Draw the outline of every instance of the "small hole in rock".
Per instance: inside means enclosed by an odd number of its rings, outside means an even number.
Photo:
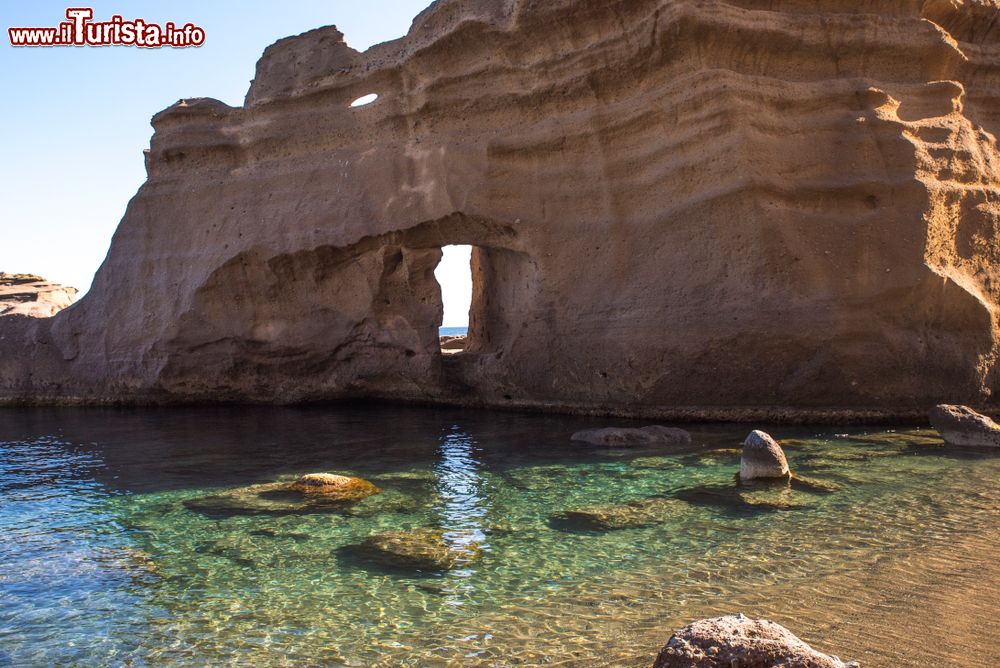
[[[359,107],[367,105],[373,102],[379,98],[378,94],[372,93],[358,98],[353,101],[350,105],[352,107]]]

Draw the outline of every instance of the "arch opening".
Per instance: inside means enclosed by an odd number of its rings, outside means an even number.
[[[377,100],[379,96],[377,93],[370,93],[357,98],[351,102],[350,107],[355,108],[369,105]]]
[[[465,351],[467,345],[473,290],[472,257],[473,249],[472,245],[447,245],[442,248],[442,258],[435,269],[435,277],[440,287],[442,302],[442,316],[438,331],[440,345],[442,354],[456,354]]]

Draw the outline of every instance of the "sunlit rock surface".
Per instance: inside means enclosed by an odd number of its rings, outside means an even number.
[[[988,407],[996,387],[998,271],[1000,80],[996,1],[922,0],[708,0],[441,0],[417,17],[407,37],[357,53],[332,26],[282,40],[265,50],[242,108],[207,99],[182,100],[154,117],[147,181],[130,203],[90,292],[77,306],[45,322],[0,322],[0,394],[6,401],[49,402],[303,401],[363,397],[650,416],[803,419],[922,414],[941,400]],[[472,244],[473,300],[465,352],[443,356],[440,351],[441,293],[433,273],[444,244]],[[373,92],[377,101],[353,108],[351,102]]]
[[[12,274],[0,272],[0,317],[17,315],[35,318],[48,318],[74,303],[78,293],[77,289],[50,282],[39,276],[30,274]]]
[[[729,668],[734,667],[757,668],[861,668],[856,662],[845,663],[838,658],[818,652],[780,625],[768,620],[755,620],[740,614],[697,621],[676,632],[657,657],[653,668]]]
[[[184,505],[190,510],[216,517],[225,517],[241,515],[274,515],[293,514],[328,510],[333,511],[342,510],[382,491],[369,481],[359,478],[326,473],[304,475],[296,480],[257,484],[236,488],[206,497],[187,500]]]
[[[929,417],[932,424],[946,442],[953,445],[981,447],[1000,447],[1000,426],[990,417],[980,414],[965,406],[960,406],[943,404],[935,407],[930,411]]]
[[[751,481],[761,479],[787,478],[790,474],[789,466],[785,455],[780,445],[768,433],[758,430],[753,430],[745,439],[742,447],[739,478],[743,481]]]

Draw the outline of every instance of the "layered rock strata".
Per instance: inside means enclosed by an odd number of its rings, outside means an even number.
[[[331,26],[279,41],[265,51],[241,108],[208,99],[183,100],[155,116],[145,183],[130,204],[90,292],[76,307],[49,319],[29,323],[0,319],[0,395],[8,402],[314,401],[360,397],[632,415],[784,419],[916,415],[942,400],[991,407],[997,382],[1000,227],[1000,38],[996,0],[550,0],[440,0],[416,18],[407,37],[359,53]],[[442,356],[437,336],[443,308],[434,270],[445,244],[472,244],[473,301],[467,346],[462,353]],[[352,101],[372,92],[376,102],[352,108]]]
[[[9,316],[22,316],[32,318],[48,318],[74,303],[78,293],[77,289],[50,282],[39,276],[31,274],[13,274],[0,272],[0,317]]]

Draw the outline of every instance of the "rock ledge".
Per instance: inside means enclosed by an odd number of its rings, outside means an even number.
[[[78,293],[77,289],[50,282],[39,276],[31,274],[11,274],[0,271],[0,316],[19,315],[34,318],[45,318],[50,317],[74,303]]]

